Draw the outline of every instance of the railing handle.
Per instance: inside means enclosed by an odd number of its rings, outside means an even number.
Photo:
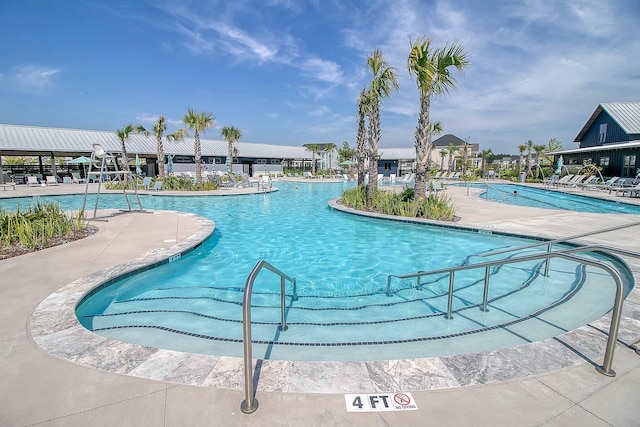
[[[296,279],[288,276],[264,260],[260,260],[253,269],[249,275],[246,282],[243,298],[243,336],[244,358],[245,396],[245,400],[241,402],[241,411],[246,414],[250,414],[254,412],[258,409],[259,404],[254,394],[252,353],[251,314],[251,297],[253,285],[256,278],[263,267],[280,276],[281,280],[281,324],[278,328],[282,331],[287,331],[287,327],[285,317],[285,280],[291,281],[294,287],[292,300],[297,300]]]

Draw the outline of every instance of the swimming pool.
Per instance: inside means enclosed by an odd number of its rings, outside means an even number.
[[[296,360],[378,360],[465,353],[511,346],[543,339],[580,326],[603,315],[611,308],[613,285],[606,283],[611,279],[596,270],[578,268],[577,264],[553,260],[551,277],[542,277],[539,261],[504,267],[492,273],[489,312],[480,311],[482,272],[460,275],[457,281],[453,320],[445,320],[447,278],[439,277],[426,278],[419,290],[412,281],[394,281],[392,297],[386,296],[387,275],[408,273],[476,262],[478,253],[508,247],[517,247],[529,242],[516,237],[363,218],[338,212],[327,207],[327,200],[340,194],[347,184],[298,184],[279,182],[277,193],[227,197],[180,197],[150,196],[142,198],[145,208],[190,211],[215,220],[216,232],[195,251],[175,261],[119,281],[94,293],[77,308],[77,315],[83,325],[106,337],[155,347],[210,354],[241,356],[242,289],[247,276],[258,260],[265,259],[298,281],[298,301],[292,301],[290,288],[287,303],[288,332],[278,332],[278,277],[267,274],[258,277],[253,298],[254,354],[260,358]],[[101,207],[123,207],[122,195],[102,195]],[[66,209],[78,209],[79,197],[54,197]]]
[[[618,201],[608,200],[571,193],[516,184],[480,183],[467,184],[474,188],[482,188],[487,190],[480,197],[497,202],[523,206],[596,213],[640,214],[640,205],[631,204]]]

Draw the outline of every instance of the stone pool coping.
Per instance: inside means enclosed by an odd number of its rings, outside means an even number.
[[[531,376],[572,366],[586,361],[593,364],[601,363],[604,352],[609,315],[587,325],[557,337],[534,343],[493,351],[438,357],[361,362],[312,362],[269,360],[262,361],[257,389],[263,391],[307,393],[351,393],[401,389],[407,391],[434,390],[490,383]],[[75,307],[82,298],[95,287],[137,270],[165,262],[196,247],[214,231],[215,224],[208,219],[191,214],[196,219],[200,229],[180,243],[165,249],[152,250],[129,262],[111,267],[74,281],[58,290],[41,302],[31,316],[29,328],[32,339],[44,350],[54,356],[80,365],[118,374],[199,386],[233,389],[244,389],[243,358],[188,353],[159,349],[121,342],[97,335],[81,326],[75,315]],[[634,338],[640,324],[640,299],[635,288],[625,302],[618,340],[626,344]]]

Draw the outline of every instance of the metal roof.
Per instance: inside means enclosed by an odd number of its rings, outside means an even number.
[[[57,156],[75,156],[92,152],[94,143],[100,143],[105,150],[113,152],[121,151],[120,141],[114,132],[41,127],[0,124],[0,155],[49,155],[53,152]],[[304,147],[287,146],[241,142],[235,145],[240,157],[287,159],[310,159],[313,154]],[[153,157],[157,154],[157,142],[154,135],[146,136],[138,134],[131,134],[126,143],[127,151],[133,154],[147,155]],[[223,157],[227,155],[227,140],[216,140],[201,138],[202,156]],[[164,150],[166,154],[193,155],[194,138],[188,137],[179,142],[164,142]]]
[[[586,133],[596,120],[602,111],[606,111],[621,127],[627,134],[640,134],[640,102],[618,102],[614,103],[601,103],[596,109],[574,140],[574,142],[580,142]]]
[[[621,143],[600,145],[582,148],[565,150],[548,153],[548,155],[574,154],[579,153],[601,151],[608,151],[624,149],[635,148],[640,148],[640,140],[634,140]]]
[[[385,160],[416,160],[416,152],[415,148],[383,148],[379,148],[380,159]]]

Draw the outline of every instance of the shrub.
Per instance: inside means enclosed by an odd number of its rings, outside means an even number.
[[[81,215],[69,215],[62,210],[58,204],[50,203],[38,203],[22,211],[19,209],[14,212],[7,211],[0,209],[0,250],[18,244],[30,251],[47,247],[50,240],[54,238],[71,237],[78,231],[86,230],[86,222],[82,220]]]
[[[421,200],[415,200],[414,189],[407,189],[400,193],[394,193],[383,191],[377,191],[374,195],[371,204],[370,209],[383,214],[410,217],[417,217],[447,221],[453,221],[455,218],[455,207],[448,195],[440,193],[432,193],[427,197]],[[361,210],[366,208],[366,189],[362,187],[345,190],[341,199],[343,204],[352,208]]]

